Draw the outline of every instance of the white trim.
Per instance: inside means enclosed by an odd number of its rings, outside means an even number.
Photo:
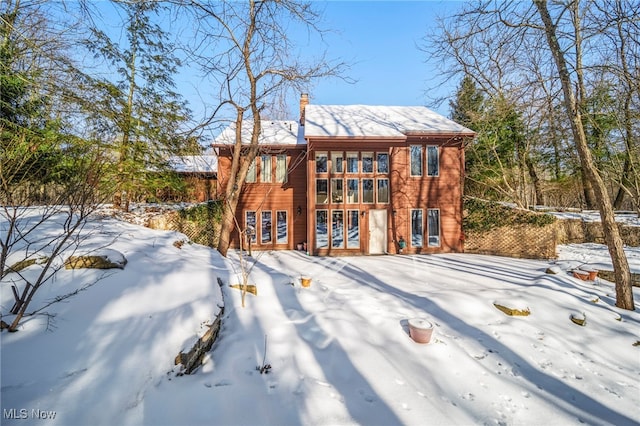
[[[410,218],[409,225],[410,229],[409,236],[409,242],[411,247],[420,248],[424,247],[425,228],[424,224],[425,222],[424,215],[424,209],[418,208],[410,208]],[[416,210],[420,212],[421,220],[420,226],[421,230],[420,235],[421,241],[421,245],[414,245],[413,219],[413,214]]]
[[[426,148],[426,165],[427,177],[439,177],[440,165],[440,150],[438,146],[436,145],[428,145]],[[429,174],[429,153],[430,149],[432,149],[435,148],[435,150],[437,157],[437,173],[433,174]]]
[[[288,211],[286,210],[276,210],[276,228],[275,226],[276,231],[275,240],[276,244],[288,244],[289,240],[289,234]],[[285,215],[285,241],[283,242],[279,241],[279,213],[284,213]]]
[[[442,229],[441,220],[440,208],[428,208],[427,211],[427,241],[428,247],[441,247],[442,243],[441,238],[442,238],[441,233],[441,227]],[[438,212],[437,218],[438,216],[438,232],[437,236],[433,236],[437,238],[437,243],[431,243],[431,236],[429,222],[429,212],[436,211]]]
[[[424,160],[423,156],[424,148],[422,145],[413,144],[409,146],[409,169],[411,177],[422,177],[424,174]],[[419,158],[420,162],[420,174],[414,174],[413,169],[413,158],[414,160],[413,151],[414,148],[419,148],[420,152]]]

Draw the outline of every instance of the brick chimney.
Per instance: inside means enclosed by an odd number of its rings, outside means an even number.
[[[303,93],[301,94],[300,103],[300,125],[304,126],[305,122],[305,108],[309,103],[308,93]]]

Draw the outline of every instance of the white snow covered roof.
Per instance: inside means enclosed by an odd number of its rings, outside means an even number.
[[[423,106],[378,106],[356,105],[316,105],[310,104],[305,107],[305,120],[304,133],[305,137],[374,137],[406,139],[406,134],[459,134],[463,136],[473,136],[475,132]]]
[[[169,158],[169,163],[175,172],[188,173],[217,173],[218,160],[216,155],[188,155],[186,156],[173,156]]]
[[[278,145],[290,145],[307,144],[299,128],[298,122],[289,120],[287,121],[261,120],[261,131],[259,144]],[[227,145],[235,143],[235,123],[231,123],[228,127],[223,130],[214,140],[213,145]],[[249,144],[251,139],[253,124],[253,120],[245,120],[242,125],[243,127],[243,143]]]

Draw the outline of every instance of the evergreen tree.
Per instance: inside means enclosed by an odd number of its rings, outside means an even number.
[[[49,115],[52,96],[43,85],[43,81],[48,78],[47,71],[52,72],[39,65],[43,60],[41,53],[32,49],[30,45],[36,44],[35,34],[39,29],[35,24],[44,25],[46,21],[40,19],[40,12],[36,8],[27,11],[17,2],[9,2],[0,7],[0,148],[1,146],[0,163],[1,180],[5,187],[5,193],[13,192],[16,185],[21,185],[22,189],[26,189],[28,181],[32,187],[56,181],[55,170],[61,159],[64,136],[61,132],[61,123]],[[37,40],[38,44],[43,44],[43,40]]]
[[[473,79],[469,75],[465,75],[462,80],[457,90],[455,99],[449,102],[451,111],[450,118],[454,121],[472,130],[477,131],[477,122],[481,118],[484,99],[484,95],[477,87]]]
[[[179,134],[180,127],[189,117],[190,112],[175,89],[173,77],[181,63],[173,53],[173,47],[168,40],[168,34],[150,19],[164,10],[162,4],[152,1],[114,1],[114,6],[123,10],[126,21],[125,25],[126,45],[120,45],[112,40],[105,32],[97,28],[92,28],[92,36],[85,44],[98,56],[107,60],[119,78],[115,81],[105,79],[94,80],[93,87],[97,94],[88,106],[94,118],[95,129],[109,144],[115,159],[113,178],[116,185],[114,204],[128,211],[129,202],[176,183],[167,161],[170,155],[179,152],[183,140]]]

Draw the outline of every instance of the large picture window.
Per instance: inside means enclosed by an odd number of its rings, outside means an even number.
[[[347,210],[347,248],[356,249],[360,248],[359,217],[360,219],[359,210]]]
[[[352,152],[348,153],[347,154],[347,173],[358,173],[358,153]]]
[[[423,172],[422,157],[422,146],[418,145],[411,145],[410,148],[410,172],[411,176],[422,176]]]
[[[374,203],[374,180],[372,179],[362,179],[362,202],[365,203]]]
[[[327,154],[325,153],[316,153],[316,173],[327,173],[328,170],[327,165],[328,167]]]
[[[380,203],[389,203],[389,179],[377,179],[377,202]]]
[[[341,152],[332,152],[331,154],[332,164],[331,168],[331,172],[336,174],[340,174],[344,172],[343,159],[343,153]]]
[[[287,174],[287,159],[286,155],[277,155],[276,160],[276,182],[281,183],[285,183],[288,181]]]
[[[344,248],[344,212],[341,210],[333,210],[332,213],[332,221],[331,244],[332,248]]]
[[[288,243],[288,232],[287,215],[287,211],[277,211],[276,214],[277,215],[276,228],[277,232],[276,237],[276,244],[284,244]]]
[[[428,247],[438,247],[441,245],[440,238],[440,209],[428,209],[427,213],[428,229]]]
[[[387,153],[377,153],[377,171],[378,173],[382,173],[384,174],[389,173],[389,154]]]
[[[346,202],[351,204],[355,204],[359,202],[359,179],[347,179],[347,198]]]
[[[261,178],[262,182],[268,183],[272,183],[272,160],[270,155],[261,155]]]
[[[316,210],[316,230],[315,234],[316,238],[316,248],[322,249],[323,248],[328,248],[328,210]]]
[[[256,243],[257,240],[256,235],[256,211],[245,211],[245,231],[250,238],[252,243]]]
[[[366,152],[362,153],[362,173],[373,173],[374,165],[374,160],[373,153],[369,152]]]
[[[439,151],[437,146],[428,146],[427,149],[427,176],[435,177],[439,175]]]
[[[266,244],[272,241],[272,211],[263,211],[261,217],[261,241],[260,239],[261,244]]]
[[[423,210],[419,209],[412,209],[411,212],[411,245],[414,247],[423,247]]]
[[[316,204],[324,204],[328,203],[328,179],[316,179]]]
[[[250,183],[255,183],[256,181],[256,163],[255,158],[251,163],[247,172],[245,182]]]
[[[343,179],[331,179],[331,203],[344,203],[344,189],[343,187],[344,183]]]

